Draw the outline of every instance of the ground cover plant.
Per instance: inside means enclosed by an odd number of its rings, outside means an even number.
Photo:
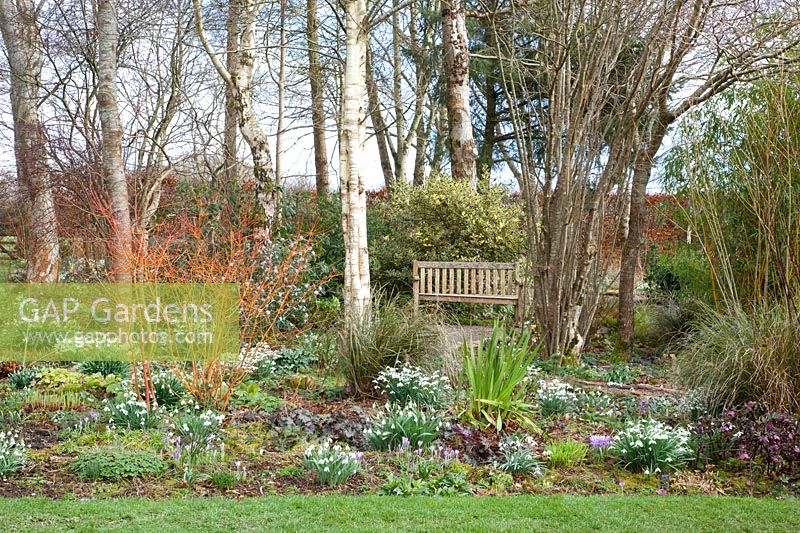
[[[153,496],[169,495],[366,493],[401,496],[418,495],[531,494],[570,492],[582,494],[702,494],[789,495],[797,491],[797,417],[752,403],[719,413],[708,408],[703,395],[672,388],[668,369],[659,359],[626,362],[625,373],[634,378],[623,384],[606,376],[623,373],[612,352],[587,357],[580,370],[542,364],[526,342],[500,326],[484,330],[488,337],[472,351],[454,347],[449,357],[466,362],[450,376],[403,362],[378,371],[368,397],[347,390],[348,374],[336,361],[324,356],[286,373],[251,371],[224,412],[206,408],[186,389],[150,406],[138,399],[131,379],[116,382],[99,396],[87,393],[78,403],[54,402],[49,410],[37,408],[36,395],[48,394],[49,383],[35,381],[19,390],[6,378],[0,385],[0,430],[15,442],[4,447],[4,472],[0,487],[4,494],[61,496],[124,495],[134,491]],[[155,369],[159,383],[176,383],[169,365]],[[303,350],[328,350],[322,343],[309,346],[305,338]],[[140,465],[134,472],[121,465]]]
[[[162,473],[166,468],[166,464],[158,455],[148,452],[110,448],[85,451],[78,455],[73,464],[73,469],[82,478],[94,480],[98,479],[117,480],[125,478],[140,478]]]

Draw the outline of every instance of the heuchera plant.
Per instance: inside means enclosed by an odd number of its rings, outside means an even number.
[[[766,472],[791,475],[800,473],[800,422],[797,417],[786,413],[773,413],[764,405],[753,402],[748,402],[717,417],[702,417],[693,428],[699,454],[708,462],[725,459],[733,458],[749,462],[751,467],[760,467]]]

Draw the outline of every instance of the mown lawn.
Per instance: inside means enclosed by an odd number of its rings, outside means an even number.
[[[158,500],[120,499],[81,501],[72,500],[16,499],[0,500],[0,531],[65,530],[93,531],[101,529],[165,533],[175,531],[250,531],[283,530],[312,532],[330,530],[363,531],[678,531],[685,533],[700,531],[800,531],[800,500],[786,500],[715,497],[556,496],[413,498],[367,496],[321,496],[317,497],[272,496],[241,500],[206,498]]]

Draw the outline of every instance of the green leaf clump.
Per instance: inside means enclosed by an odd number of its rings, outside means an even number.
[[[101,448],[80,453],[72,465],[73,469],[81,478],[115,480],[135,478],[142,478],[162,473],[167,467],[166,463],[156,454],[144,451],[113,448]]]
[[[531,346],[530,331],[525,331],[515,337],[496,324],[489,339],[475,346],[464,345],[464,369],[467,385],[467,405],[462,414],[468,421],[480,425],[492,425],[499,433],[510,419],[531,430],[538,431],[538,427],[531,418],[532,406],[526,402],[527,384],[524,378],[528,368],[536,358],[539,348]]]

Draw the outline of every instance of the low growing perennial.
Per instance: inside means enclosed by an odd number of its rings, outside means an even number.
[[[618,462],[626,469],[643,471],[647,475],[655,473],[666,473],[680,468],[686,463],[693,458],[693,453],[689,445],[690,435],[689,431],[683,428],[673,428],[653,419],[643,419],[629,424],[617,435],[612,440],[611,451],[617,455]]]
[[[348,446],[334,445],[330,440],[318,445],[311,445],[303,454],[303,466],[309,471],[315,474],[322,485],[335,486],[342,484],[359,471],[361,459],[364,455],[360,452],[354,452]]]
[[[443,424],[442,418],[434,412],[427,412],[412,404],[402,407],[395,407],[391,405],[386,405],[384,414],[373,420],[370,428],[365,431],[365,435],[375,450],[389,450],[396,449],[405,442],[409,442],[412,446],[425,447],[431,444],[438,436]]]
[[[442,405],[446,391],[449,386],[449,380],[439,372],[427,373],[420,368],[406,363],[400,367],[388,367],[383,370],[374,381],[376,390],[384,392],[391,403],[406,405],[410,403],[436,407]]]
[[[20,438],[18,432],[9,430],[10,431],[0,431],[0,478],[19,469],[25,462],[27,454],[27,448],[23,439]]]

